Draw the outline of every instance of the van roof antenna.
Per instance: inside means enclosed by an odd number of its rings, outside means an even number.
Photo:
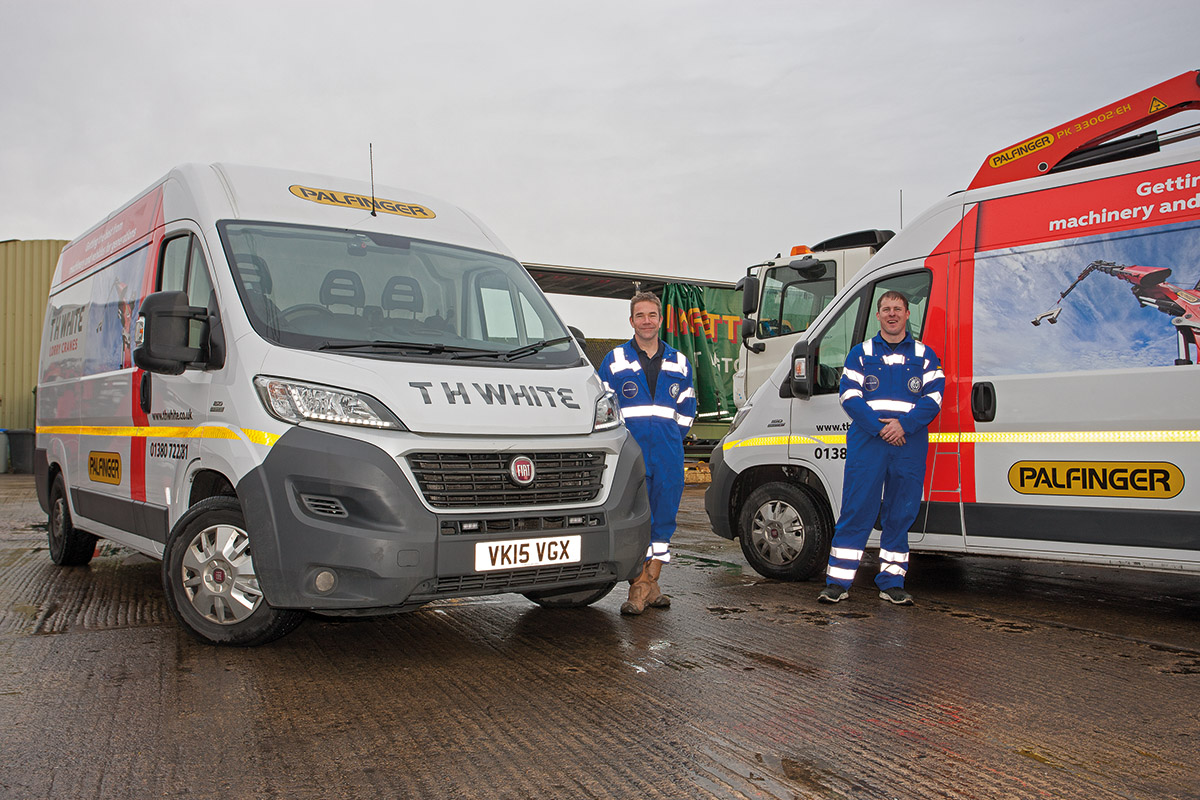
[[[370,178],[371,188],[371,195],[372,205],[371,216],[376,217],[377,215],[375,208],[376,204],[374,186],[373,163],[373,143],[369,143]]]

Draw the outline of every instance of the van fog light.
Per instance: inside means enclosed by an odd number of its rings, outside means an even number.
[[[314,583],[315,589],[322,594],[326,594],[332,591],[336,587],[337,581],[335,573],[329,570],[322,570],[315,575]]]

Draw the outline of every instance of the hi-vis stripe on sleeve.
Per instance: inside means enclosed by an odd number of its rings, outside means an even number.
[[[235,429],[219,426],[179,427],[153,426],[40,426],[35,431],[40,434],[87,436],[102,436],[124,438],[222,439],[229,440],[244,439],[252,443],[269,447],[274,445],[281,435],[268,432],[246,429]]]

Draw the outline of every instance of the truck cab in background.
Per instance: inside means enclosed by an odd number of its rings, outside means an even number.
[[[895,235],[892,231],[871,229],[859,231],[825,240],[810,248],[802,245],[793,247],[788,257],[781,255],[750,267],[736,286],[742,291],[743,315],[739,360],[733,376],[733,396],[736,407],[741,408],[790,350],[798,335],[804,332],[840,289]]]

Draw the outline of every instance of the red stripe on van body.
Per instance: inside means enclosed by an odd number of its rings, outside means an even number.
[[[930,425],[930,432],[947,432],[974,431],[974,422],[970,407],[973,341],[971,322],[973,310],[974,246],[978,216],[977,207],[971,207],[960,223],[953,228],[923,263],[933,276],[933,288],[926,315],[923,339],[939,356],[945,376],[945,388],[941,412]],[[926,499],[938,502],[975,502],[974,444],[934,443],[929,449],[926,468]]]
[[[132,437],[130,443],[130,484],[131,500],[146,502],[146,488],[147,445],[145,437]],[[160,189],[159,203],[153,222],[154,235],[152,240],[151,251],[152,256],[148,258],[143,277],[140,296],[141,300],[156,289],[158,266],[158,254],[160,253],[164,230],[164,211],[162,206]],[[142,369],[135,367],[132,373],[131,384],[131,417],[135,427],[144,428],[149,424],[148,413],[142,409],[140,400],[143,381],[152,381],[151,375]]]

